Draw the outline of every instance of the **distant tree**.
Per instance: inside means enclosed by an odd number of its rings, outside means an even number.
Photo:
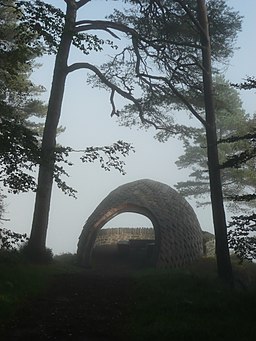
[[[22,16],[20,9],[16,7],[17,3],[13,0],[0,1],[0,55],[1,59],[0,68],[0,126],[1,130],[0,139],[0,160],[2,166],[0,172],[0,182],[3,186],[7,187],[9,192],[17,193],[23,191],[36,190],[36,182],[33,171],[38,167],[40,160],[40,146],[44,124],[42,120],[46,117],[47,106],[38,98],[45,90],[42,86],[38,86],[32,83],[30,79],[31,74],[37,66],[35,59],[43,54],[44,48],[37,39],[37,33],[31,30],[29,31],[24,30],[24,26],[21,20]],[[67,188],[64,181],[59,177],[60,173],[60,167],[55,169],[55,177],[61,185],[62,189]],[[58,127],[58,133],[62,132],[64,128]],[[63,169],[62,175],[65,174]]]
[[[19,14],[16,10],[14,1],[10,0],[0,1],[0,110],[0,161],[2,166],[0,173],[0,182],[10,190],[14,192],[25,191],[36,188],[36,183],[30,171],[38,162],[39,153],[38,142],[38,129],[40,125],[36,125],[30,121],[31,116],[42,117],[45,113],[45,107],[42,102],[36,98],[44,90],[41,86],[36,86],[31,82],[29,78],[34,66],[34,59],[41,54],[40,49],[32,44],[34,37],[30,35],[29,39],[25,40],[19,22]]]
[[[15,7],[15,2],[11,0],[0,1],[0,161],[1,165],[0,174],[0,223],[3,224],[6,220],[4,216],[6,195],[3,194],[3,187],[7,187],[9,192],[17,193],[21,191],[35,190],[36,184],[33,174],[31,171],[38,163],[40,151],[38,147],[40,130],[42,129],[42,124],[36,124],[30,119],[34,116],[40,118],[44,116],[46,112],[46,106],[37,98],[44,90],[42,87],[34,85],[29,78],[32,71],[35,66],[34,61],[36,57],[40,55],[40,49],[30,44],[35,40],[33,36],[26,40],[23,39],[23,34],[19,22],[19,14]],[[0,248],[10,250],[18,240],[22,241],[23,236],[2,227],[0,229]]]
[[[256,214],[254,213],[248,215],[232,216],[232,220],[229,224],[228,237],[230,246],[234,251],[237,256],[240,260],[242,262],[246,260],[251,261],[256,260]]]
[[[248,260],[252,261],[256,259],[256,220],[255,207],[256,195],[255,190],[244,193],[237,193],[230,196],[230,199],[239,204],[245,204],[250,207],[246,212],[240,215],[233,216],[229,224],[228,237],[230,246],[241,261]],[[242,172],[247,170],[253,165],[251,172],[252,179],[255,179],[256,153],[256,119],[255,114],[250,118],[247,132],[244,134],[235,134],[232,136],[222,140],[221,142],[228,143],[247,142],[237,153],[231,153],[226,161],[222,165],[223,169],[238,169]],[[250,90],[256,88],[256,81],[255,77],[247,77],[243,83],[239,84],[231,84],[235,87],[242,90]]]
[[[238,92],[230,86],[228,81],[225,81],[223,77],[217,76],[214,80],[215,106],[216,110],[216,124],[218,141],[222,141],[234,135],[244,135],[255,125],[249,115],[246,115],[242,108],[242,104]],[[203,129],[199,129],[197,134],[193,139],[187,139],[185,135],[184,148],[185,152],[176,163],[180,168],[189,167],[194,171],[190,174],[190,180],[183,182],[179,182],[175,187],[185,196],[192,196],[198,199],[198,205],[210,204],[208,197],[210,193],[209,184],[209,176],[207,170],[207,164],[206,141]],[[250,160],[245,167],[241,168],[235,167],[222,168],[221,174],[224,197],[228,202],[230,208],[238,208],[233,200],[229,200],[232,196],[246,194],[250,188],[253,193],[256,187],[256,179],[254,175],[255,168],[255,164],[254,160]],[[232,155],[237,154],[247,148],[249,149],[249,142],[244,139],[227,143],[219,143],[218,147],[221,165],[226,163]]]
[[[236,84],[232,83],[232,87],[233,86],[241,90],[247,90],[256,89],[256,77],[254,76],[249,76],[243,81],[245,82],[239,83],[241,84],[237,83]]]

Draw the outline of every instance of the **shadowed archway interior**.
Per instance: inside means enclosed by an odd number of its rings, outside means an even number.
[[[176,191],[169,186],[159,182],[147,179],[143,179],[128,183],[118,187],[109,194],[98,206],[88,219],[85,224],[79,239],[77,252],[78,260],[81,265],[86,267],[91,265],[91,259],[93,247],[99,230],[109,221],[119,214],[126,212],[132,212],[142,214],[151,220],[155,233],[155,240],[156,246],[154,264],[158,267],[179,267],[190,263],[202,256],[203,250],[203,243],[202,232],[198,220],[194,211],[185,199]]]

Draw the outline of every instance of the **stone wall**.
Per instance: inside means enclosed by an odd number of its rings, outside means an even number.
[[[98,234],[96,239],[95,246],[102,245],[108,245],[115,244],[119,241],[127,241],[131,239],[148,239],[150,240],[155,239],[155,235],[154,230],[153,228],[148,228],[138,227],[136,228],[115,228],[101,229]]]
[[[116,244],[120,241],[127,241],[131,239],[136,239],[151,240],[155,239],[155,233],[153,228],[138,227],[136,228],[113,228],[101,229],[98,234],[96,239],[95,246],[107,245],[111,245]],[[214,235],[208,232],[203,231],[203,236],[204,256],[209,257],[215,257],[215,240]]]

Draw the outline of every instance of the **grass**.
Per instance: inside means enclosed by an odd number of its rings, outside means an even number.
[[[252,277],[250,288],[246,283],[247,289],[242,291],[243,286],[239,286],[239,290],[230,291],[217,280],[215,262],[211,260],[204,260],[188,268],[179,270],[159,270],[153,269],[134,271],[132,284],[129,290],[129,303],[120,323],[122,336],[121,340],[163,340],[180,341],[184,340],[195,341],[205,340],[210,341],[233,341],[237,340],[244,341],[256,339],[255,315],[256,307],[255,265],[251,264],[243,266],[234,265],[235,271],[243,282]],[[73,265],[73,255],[64,255],[56,258],[54,263],[50,265],[34,265],[19,261],[14,258],[0,263],[0,320],[5,320],[13,317],[18,306],[24,303],[28,297],[35,296],[46,290],[52,277],[57,274],[66,273],[74,273],[82,270]]]
[[[1,270],[0,283],[0,318],[7,318],[11,316],[17,305],[25,301],[27,297],[35,295],[46,287],[47,281],[48,276],[47,275],[48,270],[43,266],[37,267],[39,266],[27,265],[25,266],[20,264],[18,265],[10,264],[6,266],[4,265],[0,266]]]
[[[73,265],[73,258],[69,255],[56,257],[56,259],[52,264],[44,265],[37,265],[29,263],[21,257],[18,252],[5,252],[0,255],[0,321],[3,322],[13,317],[18,307],[25,303],[28,298],[30,299],[43,292],[47,289],[51,279],[55,274],[74,272],[80,271],[81,270]]]
[[[193,268],[181,271],[159,271],[155,270],[138,274],[136,278],[136,284],[133,290],[133,300],[129,308],[129,320],[126,321],[125,328],[129,333],[128,340],[171,340],[175,341],[188,340],[192,341],[209,340],[219,341],[222,340],[256,340],[255,316],[256,310],[256,292],[255,288],[248,290],[239,290],[231,291],[224,287],[217,279],[212,269],[214,264],[204,261]],[[208,269],[204,269],[208,265]]]

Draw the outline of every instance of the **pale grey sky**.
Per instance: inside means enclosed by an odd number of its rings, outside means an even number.
[[[78,190],[78,199],[75,200],[66,196],[59,190],[54,187],[47,240],[47,246],[53,249],[54,253],[75,252],[79,236],[83,225],[89,216],[100,202],[111,191],[122,184],[139,179],[148,178],[165,183],[173,187],[179,181],[186,181],[189,171],[177,169],[175,162],[182,151],[182,146],[180,142],[173,139],[164,144],[158,142],[153,138],[154,130],[145,131],[119,127],[114,118],[110,118],[111,110],[108,93],[102,90],[90,88],[86,83],[86,72],[76,72],[68,77],[62,112],[61,123],[67,129],[59,138],[59,143],[81,149],[90,146],[110,144],[120,139],[132,143],[136,151],[126,159],[125,177],[114,170],[105,173],[98,164],[82,164],[75,155],[71,157],[75,164],[69,171],[70,177],[66,182]],[[226,71],[227,78],[234,82],[239,82],[247,75],[255,75],[255,61],[256,49],[251,39],[255,32],[255,26],[256,0],[228,0],[227,3],[241,13],[244,17],[243,32],[239,34],[237,45],[241,48],[236,51]],[[6,201],[7,207],[6,218],[12,219],[5,226],[17,232],[30,233],[34,202],[34,194],[9,195]],[[121,1],[92,0],[84,9],[82,14],[88,18],[99,19],[111,12],[114,7],[123,6]],[[152,226],[151,222],[146,218],[137,214],[126,213],[120,215],[109,222],[107,226],[115,227]],[[41,61],[42,67],[31,76],[33,81],[50,89],[54,57],[45,56]],[[198,209],[193,201],[189,201],[197,214],[203,230],[213,232],[210,207],[203,209]],[[246,109],[250,113],[255,112],[255,98],[253,92],[240,92]],[[55,5],[61,5],[65,2],[60,0],[48,1]],[[100,57],[93,56],[93,61],[103,58],[102,52]],[[71,58],[76,59],[78,55],[74,54]],[[48,91],[45,96],[47,100]]]

